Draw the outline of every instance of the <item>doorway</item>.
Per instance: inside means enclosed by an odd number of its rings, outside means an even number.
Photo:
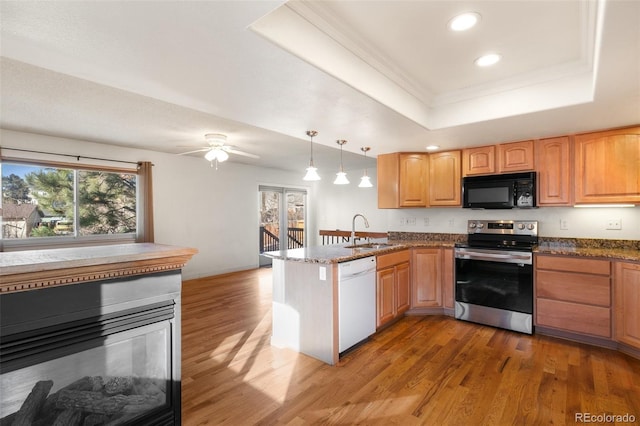
[[[307,212],[306,199],[307,192],[303,189],[269,186],[260,185],[259,190],[259,213],[260,217],[259,232],[259,240],[260,266],[271,266],[271,259],[261,255],[265,252],[298,248],[305,246],[306,236],[306,216]]]

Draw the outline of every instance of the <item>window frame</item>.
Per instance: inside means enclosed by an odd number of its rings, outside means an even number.
[[[22,250],[58,248],[116,244],[136,243],[144,226],[144,216],[142,212],[142,201],[143,192],[140,187],[141,178],[140,171],[140,163],[135,167],[116,167],[83,163],[72,163],[11,157],[1,157],[0,164],[8,163],[18,165],[70,169],[74,171],[74,236],[39,237],[12,239],[5,239],[0,232],[0,252],[18,251]],[[111,173],[124,173],[136,175],[136,233],[114,234],[79,235],[79,219],[78,214],[79,208],[77,200],[78,194],[78,171],[101,171]],[[0,225],[3,220],[0,216]]]

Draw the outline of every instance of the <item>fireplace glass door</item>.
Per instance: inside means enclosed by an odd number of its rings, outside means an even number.
[[[132,424],[149,413],[171,404],[171,326],[168,320],[94,339],[74,352],[72,346],[64,356],[53,357],[41,354],[34,358],[37,363],[8,372],[2,371],[0,377],[0,423],[7,424],[20,420],[17,424],[74,424],[109,425]]]

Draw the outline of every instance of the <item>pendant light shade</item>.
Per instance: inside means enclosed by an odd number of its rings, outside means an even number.
[[[314,130],[310,130],[305,133],[310,137],[310,158],[309,167],[306,168],[306,173],[302,180],[309,181],[316,181],[321,180],[321,177],[318,175],[317,170],[313,163],[313,137],[319,133]]]
[[[338,140],[336,141],[340,146],[340,167],[339,171],[336,175],[336,178],[333,183],[338,185],[342,185],[349,184],[349,181],[343,169],[342,157],[343,145],[347,143],[347,141],[345,140]]]
[[[358,186],[362,188],[368,188],[373,187],[373,185],[371,181],[369,176],[367,175],[367,171],[366,166],[364,172],[364,173]],[[363,147],[360,149],[364,152],[365,160],[367,152],[370,150],[370,147]]]

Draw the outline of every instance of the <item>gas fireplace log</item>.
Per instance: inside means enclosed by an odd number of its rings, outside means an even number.
[[[82,422],[82,418],[83,412],[69,409],[62,412],[56,419],[52,426],[79,426]]]
[[[53,385],[53,381],[48,380],[46,381],[39,381],[37,382],[17,413],[12,426],[30,426],[38,414],[45,402],[48,394]]]
[[[139,411],[143,410],[145,406],[156,406],[164,402],[156,396],[148,395],[124,395],[106,396],[100,392],[84,391],[60,390],[56,408],[61,408],[81,410],[86,412],[111,415],[121,413],[126,406],[128,411],[132,411],[133,406],[139,406]]]
[[[0,419],[0,426],[12,426],[12,425],[17,413],[13,413],[1,418]]]
[[[102,426],[106,424],[109,420],[111,418],[103,414],[95,414],[95,413],[89,415],[85,417],[83,424],[83,426]]]

